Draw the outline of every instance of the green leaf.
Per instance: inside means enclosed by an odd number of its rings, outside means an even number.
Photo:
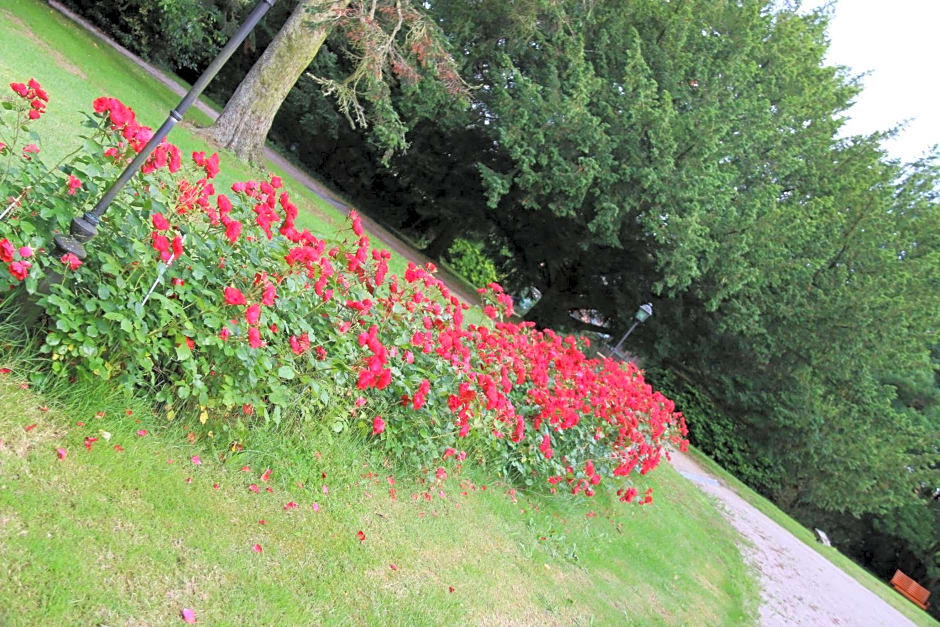
[[[180,341],[175,347],[177,359],[181,361],[187,360],[192,358],[192,353],[188,345],[185,340],[182,336],[176,336]]]
[[[294,378],[295,374],[294,369],[288,365],[284,365],[278,368],[277,373],[280,378],[289,380]]]

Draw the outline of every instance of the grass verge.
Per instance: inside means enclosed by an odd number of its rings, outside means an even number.
[[[758,589],[736,546],[736,534],[703,495],[666,464],[643,480],[657,495],[653,506],[623,505],[605,491],[590,500],[515,493],[501,483],[487,485],[481,469],[448,467],[446,480],[396,469],[353,435],[306,435],[259,426],[238,453],[222,435],[188,436],[199,431],[194,420],[163,421],[149,412],[147,399],[134,399],[96,383],[61,385],[44,391],[32,389],[24,376],[35,366],[26,361],[4,360],[11,372],[0,376],[0,565],[0,621],[3,625],[116,623],[161,624],[178,622],[180,609],[193,608],[199,621],[214,624],[449,624],[464,620],[476,624],[739,624],[754,620]],[[266,467],[273,471],[267,483],[260,477]]]
[[[928,614],[915,606],[899,594],[885,582],[840,552],[834,547],[826,547],[817,541],[814,532],[803,526],[780,509],[776,505],[750,488],[700,450],[690,446],[689,454],[699,463],[719,478],[743,499],[787,530],[792,534],[888,603],[916,624],[926,627],[935,627],[940,624]]]

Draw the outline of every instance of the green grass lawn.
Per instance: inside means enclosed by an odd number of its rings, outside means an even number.
[[[0,376],[0,568],[0,624],[176,624],[181,608],[193,608],[199,621],[208,624],[451,624],[461,621],[491,624],[739,624],[753,621],[759,591],[736,546],[736,535],[699,490],[664,463],[642,486],[655,488],[653,506],[620,505],[604,491],[592,500],[508,493],[507,485],[487,482],[478,469],[448,467],[450,476],[441,483],[394,468],[354,436],[309,435],[308,439],[259,427],[236,455],[223,435],[186,438],[198,425],[195,418],[167,421],[151,414],[146,401],[132,400],[104,387],[77,384],[43,392],[31,389],[22,374],[33,369],[28,362],[5,359],[13,373]],[[391,499],[389,477],[394,477],[397,500]],[[269,483],[260,479],[265,467],[273,470]],[[66,459],[58,459],[57,448],[67,449]],[[99,437],[85,450],[85,437]]]
[[[690,455],[703,466],[718,477],[742,498],[848,574],[902,613],[916,624],[926,626],[935,626],[940,624],[928,614],[918,608],[898,593],[887,583],[874,575],[833,547],[826,547],[817,541],[814,532],[808,529],[792,518],[767,499],[751,489],[702,452],[690,446]]]

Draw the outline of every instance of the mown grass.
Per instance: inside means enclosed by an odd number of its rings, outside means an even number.
[[[619,505],[606,490],[591,500],[510,493],[506,484],[488,483],[479,468],[449,469],[450,477],[438,484],[432,476],[396,468],[355,435],[258,427],[237,454],[223,436],[199,431],[196,420],[167,421],[151,414],[147,400],[130,398],[99,383],[57,384],[46,390],[32,390],[25,376],[36,367],[28,361],[6,358],[11,374],[0,375],[0,568],[0,621],[3,625],[116,623],[161,624],[176,622],[181,608],[193,608],[200,622],[215,624],[450,624],[459,620],[479,624],[739,624],[753,621],[758,589],[736,546],[736,535],[700,491],[665,464],[638,487],[654,487],[653,506]],[[388,477],[394,477],[397,500],[390,498]],[[274,471],[268,484],[259,479],[265,467]],[[68,450],[65,460],[56,458],[59,446]],[[247,488],[252,482],[262,487],[257,495]],[[86,451],[84,438],[99,437]],[[290,500],[299,504],[296,510],[283,509]]]
[[[729,487],[750,504],[783,527],[792,534],[880,597],[916,624],[928,627],[940,624],[928,614],[915,606],[898,593],[885,582],[840,552],[834,547],[827,547],[818,542],[813,531],[803,526],[780,509],[773,503],[750,488],[700,450],[690,447],[690,455],[698,462],[718,477]]]

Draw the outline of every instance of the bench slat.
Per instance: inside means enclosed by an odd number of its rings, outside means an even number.
[[[927,610],[927,600],[930,595],[930,591],[922,587],[915,581],[899,570],[897,570],[890,582],[898,592],[910,600],[922,609]]]

